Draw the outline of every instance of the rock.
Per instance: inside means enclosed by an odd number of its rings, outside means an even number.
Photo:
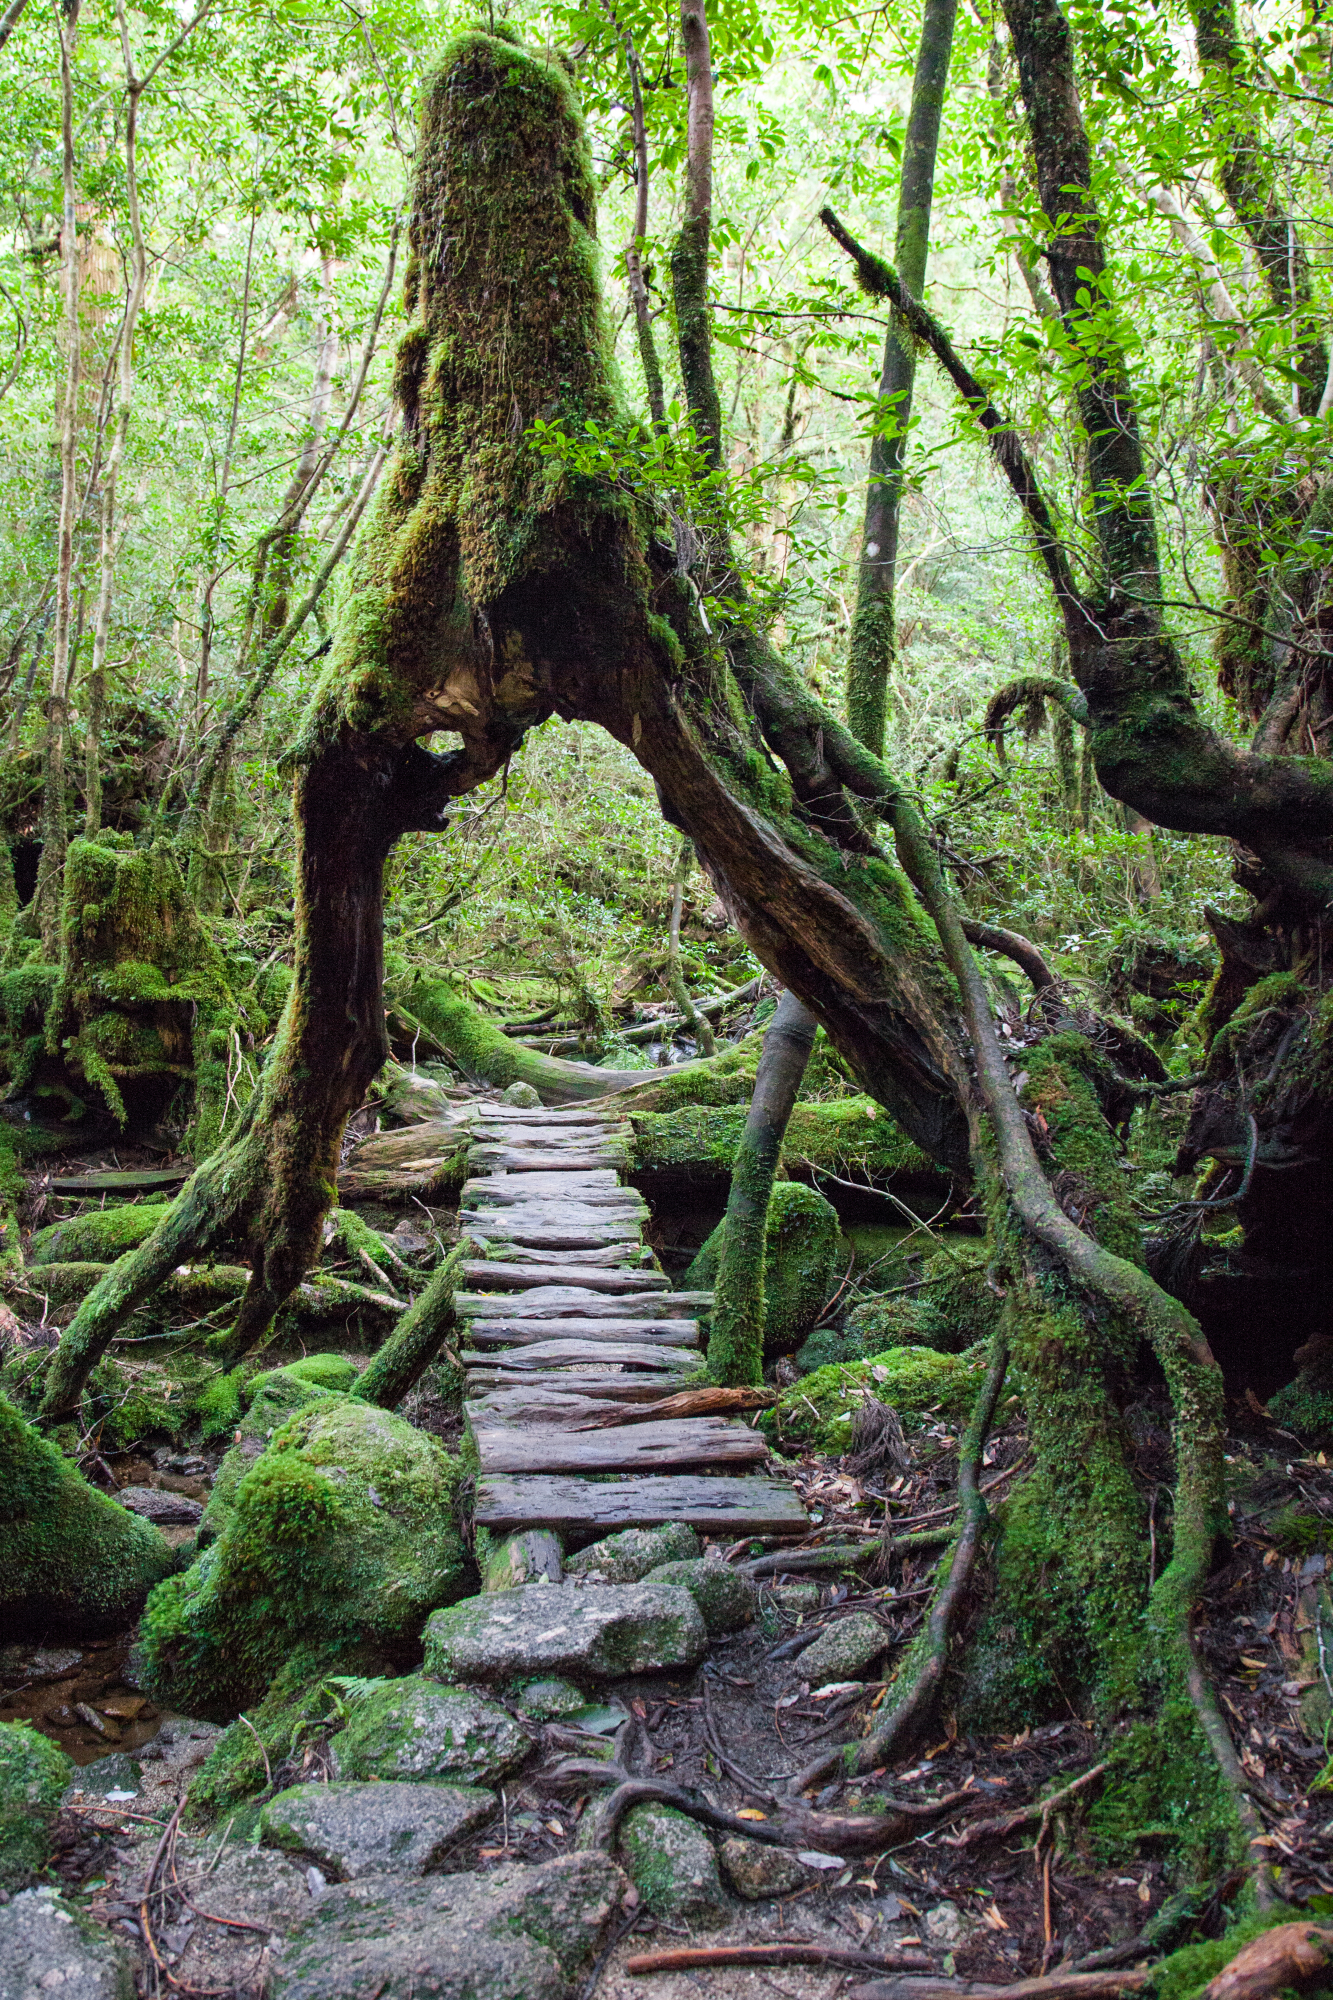
[[[15,1687],[37,1685],[67,1677],[78,1667],[84,1656],[80,1650],[66,1647],[34,1647],[19,1645],[0,1647],[0,1686]]]
[[[275,1944],[314,1906],[307,1867],[277,1850],[242,1840],[238,1826],[230,1840],[218,1837],[196,1840],[181,1835],[176,1851],[181,1877],[202,1881],[206,1870],[209,1901],[196,1897],[202,1907],[255,1927],[239,1930],[202,1921],[197,1922],[172,1973],[190,1993],[255,1994],[256,1948],[268,1942]],[[140,1878],[131,1875],[126,1886],[133,1891]],[[184,1911],[181,1930],[190,1915]]]
[[[502,1091],[500,1101],[506,1104],[522,1108],[538,1108],[542,1101],[537,1089],[530,1084],[522,1081],[515,1081]]]
[[[869,1613],[854,1612],[831,1625],[798,1657],[800,1677],[814,1686],[820,1683],[855,1677],[884,1652],[891,1640],[883,1627]]]
[[[203,1505],[197,1500],[166,1490],[142,1486],[126,1486],[112,1496],[116,1502],[132,1513],[158,1526],[198,1524],[204,1512]]]
[[[516,1705],[522,1712],[540,1720],[550,1720],[569,1715],[584,1708],[587,1702],[584,1694],[569,1681],[556,1678],[547,1678],[528,1682],[519,1688],[514,1698]]]
[[[710,1639],[738,1631],[754,1619],[758,1606],[758,1592],[753,1582],[720,1560],[696,1559],[667,1563],[649,1573],[648,1582],[677,1585],[689,1591],[702,1614]]]
[[[927,1911],[924,1918],[925,1929],[932,1940],[937,1943],[952,1946],[962,1943],[968,1935],[969,1926],[957,1905],[946,1901]]]
[[[233,1430],[234,1441],[219,1464],[199,1529],[199,1550],[215,1540],[231,1517],[240,1484],[284,1424],[301,1409],[331,1396],[331,1391],[286,1369],[273,1369],[249,1382],[250,1402]]]
[[[790,1850],[765,1844],[739,1836],[730,1836],[721,1843],[720,1854],[723,1869],[733,1889],[749,1902],[788,1894],[805,1886],[811,1879],[811,1874]]]
[[[373,1691],[356,1704],[348,1724],[331,1745],[336,1774],[343,1779],[433,1780],[457,1784],[490,1783],[504,1778],[526,1759],[532,1747],[530,1738],[505,1709],[468,1690],[444,1686],[419,1676],[406,1676]]]
[[[764,1353],[769,1358],[796,1350],[816,1324],[834,1286],[834,1266],[840,1231],[837,1212],[822,1194],[800,1182],[780,1181],[773,1186],[768,1210],[763,1285],[765,1306]],[[719,1222],[685,1275],[685,1289],[711,1289],[715,1283],[721,1259],[724,1225]]]
[[[49,1835],[74,1768],[69,1758],[49,1739],[25,1723],[0,1724],[0,1889],[13,1890],[27,1881],[46,1860]]]
[[[86,1927],[49,1886],[22,1892],[0,1907],[0,2000],[133,2000],[135,1988],[130,1962],[103,1936]]]
[[[172,1577],[154,1592],[140,1627],[149,1687],[163,1705],[205,1719],[227,1720],[261,1699],[284,1661],[301,1650],[311,1676],[368,1648],[402,1652],[414,1648],[426,1615],[472,1588],[469,1562],[453,1508],[460,1467],[432,1437],[374,1405],[324,1393],[291,1416],[235,1489],[235,1503],[219,1535],[182,1576]]]
[[[702,1616],[689,1593],[675,1586],[643,1583],[633,1585],[531,1586],[496,1595],[476,1597],[434,1613],[425,1629],[425,1673],[439,1680],[505,1681],[527,1674],[583,1674],[605,1678],[694,1664],[707,1651],[707,1635]]]
[[[99,1758],[74,1772],[70,1792],[87,1796],[104,1796],[113,1790],[137,1795],[142,1779],[141,1761],[124,1751]]]
[[[559,1538],[549,1530],[527,1530],[507,1536],[483,1566],[483,1587],[486,1592],[495,1592],[545,1580],[554,1583],[562,1581],[563,1556]]]
[[[584,1578],[594,1577],[603,1582],[619,1584],[640,1582],[655,1568],[672,1561],[694,1559],[703,1554],[697,1533],[685,1523],[668,1523],[655,1528],[628,1529],[603,1538],[566,1560],[565,1569],[568,1576]]]
[[[160,1534],[91,1486],[50,1440],[24,1421],[12,1404],[0,1395],[0,1630],[39,1632],[51,1638],[73,1633],[81,1640],[125,1628],[137,1616],[151,1588],[172,1569],[176,1556]]]
[[[347,1881],[378,1873],[421,1875],[438,1866],[450,1844],[489,1818],[498,1802],[489,1790],[433,1784],[335,1782],[302,1784],[282,1792],[264,1806],[259,1822],[262,1842],[315,1863],[326,1881]]]
[[[692,1925],[716,1925],[730,1914],[713,1846],[705,1831],[692,1819],[671,1808],[651,1802],[634,1808],[625,1817],[620,1828],[619,1849],[622,1861],[644,1903],[655,1916],[680,1919]]]
[[[378,1877],[330,1888],[292,1930],[278,1956],[269,1990],[274,2000],[349,2000],[349,1996],[377,1994],[388,2000],[567,2000],[571,1982],[594,1955],[627,1886],[621,1870],[603,1854],[575,1853],[536,1867],[504,1866],[480,1875],[468,1873],[404,1881]]]
[[[819,1585],[815,1583],[798,1583],[773,1587],[771,1594],[776,1607],[785,1615],[793,1617],[809,1613],[819,1608],[821,1594]]]

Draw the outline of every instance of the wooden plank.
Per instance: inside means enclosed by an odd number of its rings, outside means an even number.
[[[788,1482],[764,1477],[642,1476],[601,1483],[560,1475],[531,1476],[491,1475],[478,1480],[474,1520],[496,1533],[538,1527],[587,1533],[590,1538],[616,1529],[682,1520],[706,1532],[802,1536],[808,1531],[805,1512]]]
[[[524,1431],[536,1424],[568,1428],[574,1425],[630,1420],[638,1404],[632,1400],[608,1397],[587,1389],[572,1393],[557,1386],[525,1384],[483,1389],[473,1395],[469,1376],[469,1393],[463,1407],[465,1419],[473,1430],[513,1427]],[[657,1382],[661,1390],[660,1377],[628,1378],[646,1398],[646,1383]],[[553,1385],[563,1380],[558,1375],[550,1379]]]
[[[551,1281],[549,1267],[542,1264],[525,1265],[485,1260],[464,1260],[459,1267],[462,1276],[473,1284],[499,1290],[517,1290],[549,1285]],[[659,1271],[608,1271],[579,1266],[579,1288],[607,1295],[642,1294],[669,1290],[669,1280]]]
[[[589,1124],[582,1128],[568,1128],[554,1131],[517,1125],[486,1125],[475,1142],[484,1145],[513,1145],[526,1149],[583,1150],[629,1139],[633,1129],[627,1121],[617,1123]]]
[[[474,1432],[482,1476],[507,1473],[609,1472],[645,1473],[666,1468],[763,1462],[768,1456],[767,1442],[745,1424],[728,1419],[704,1417],[577,1433],[535,1424],[524,1429],[490,1428]]]
[[[595,1343],[586,1341],[551,1339],[504,1350],[505,1368],[514,1375],[551,1366],[583,1366],[602,1363],[657,1370],[696,1371],[700,1366],[698,1354],[689,1350],[647,1343]],[[495,1353],[464,1351],[460,1357],[464,1368],[495,1363]]]
[[[641,1292],[624,1296],[607,1296],[571,1283],[542,1285],[506,1296],[494,1293],[458,1293],[455,1299],[456,1312],[465,1317],[561,1320],[570,1317],[601,1320],[651,1316],[655,1318],[695,1318],[711,1304],[712,1293]]]
[[[467,1338],[476,1347],[530,1346],[553,1338],[594,1341],[601,1345],[628,1340],[638,1344],[678,1347],[696,1347],[700,1344],[699,1323],[695,1321],[559,1321],[530,1320],[489,1322],[473,1320],[469,1325]]]
[[[624,1122],[623,1110],[598,1112],[592,1106],[563,1108],[539,1106],[521,1107],[496,1103],[480,1103],[470,1108],[474,1117],[482,1122],[519,1123],[533,1127],[552,1126],[572,1126]]]
[[[596,1168],[574,1172],[531,1173],[512,1176],[502,1174],[469,1180],[464,1184],[461,1199],[465,1206],[479,1201],[500,1207],[554,1198],[563,1201],[575,1200],[593,1206],[623,1207],[636,1200],[633,1192],[621,1187],[614,1169]],[[647,1206],[640,1198],[638,1210],[646,1214]]]
[[[144,1192],[176,1187],[186,1181],[194,1171],[193,1167],[182,1166],[159,1169],[107,1170],[53,1177],[49,1185],[49,1192],[52,1196]]]
[[[635,1246],[641,1243],[642,1233],[638,1223],[596,1223],[588,1216],[580,1223],[571,1219],[563,1223],[534,1221],[510,1223],[507,1218],[499,1224],[487,1219],[486,1212],[474,1212],[459,1217],[460,1235],[467,1235],[475,1241],[504,1242],[515,1246],[554,1252],[562,1250],[603,1250],[617,1246]]]
[[[504,1238],[504,1262],[534,1268],[550,1277],[558,1271],[608,1269],[653,1271],[656,1267],[640,1241],[593,1247],[549,1249],[516,1243]]]
[[[545,1148],[520,1149],[511,1147],[474,1146],[469,1153],[472,1166],[487,1166],[511,1173],[548,1172],[557,1169],[580,1170],[624,1166],[628,1160],[627,1150],[606,1148],[561,1154],[557,1149]]]
[[[469,1368],[465,1378],[469,1395],[480,1397],[513,1398],[516,1408],[529,1398],[550,1395],[601,1409],[611,1404],[631,1405],[659,1400],[682,1378],[676,1372],[631,1372],[559,1370],[540,1371],[530,1374],[514,1374],[499,1368]]]

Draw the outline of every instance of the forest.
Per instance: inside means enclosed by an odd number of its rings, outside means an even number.
[[[1318,0],[883,0],[486,0],[8,0],[0,24],[0,1394],[0,2000],[687,2000],[1267,1999],[1333,1989],[1333,901],[1333,30]]]

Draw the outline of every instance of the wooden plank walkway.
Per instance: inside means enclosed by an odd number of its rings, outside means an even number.
[[[462,1196],[460,1228],[484,1254],[464,1262],[457,1308],[465,1322],[466,1413],[480,1456],[475,1520],[495,1534],[542,1526],[585,1540],[624,1527],[683,1520],[706,1532],[804,1534],[806,1515],[789,1483],[759,1474],[768,1448],[748,1424],[718,1416],[634,1422],[635,1405],[668,1396],[701,1365],[701,1320],[712,1294],[673,1292],[643,1239],[646,1204],[618,1179],[628,1160],[629,1125],[590,1110],[478,1105],[470,1163],[488,1171],[468,1181]]]

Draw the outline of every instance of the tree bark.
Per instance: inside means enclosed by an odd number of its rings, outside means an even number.
[[[915,375],[915,349],[905,329],[892,322],[886,335],[872,440],[856,603],[851,634],[847,674],[847,711],[850,728],[878,756],[884,752],[887,694],[896,650],[895,595],[903,478]],[[938,141],[953,40],[957,0],[926,0],[903,155],[895,240],[895,264],[905,286],[917,298],[924,292]]]
[[[41,823],[43,843],[36,894],[37,916],[44,955],[51,960],[58,958],[67,827],[66,762],[71,665],[72,597],[74,542],[78,513],[77,472],[78,396],[81,372],[80,273],[75,180],[73,64],[77,45],[80,0],[66,0],[58,15],[61,77],[62,208],[61,238],[64,309],[65,370],[58,416],[58,451],[61,484],[58,528],[52,677],[46,722]]]

